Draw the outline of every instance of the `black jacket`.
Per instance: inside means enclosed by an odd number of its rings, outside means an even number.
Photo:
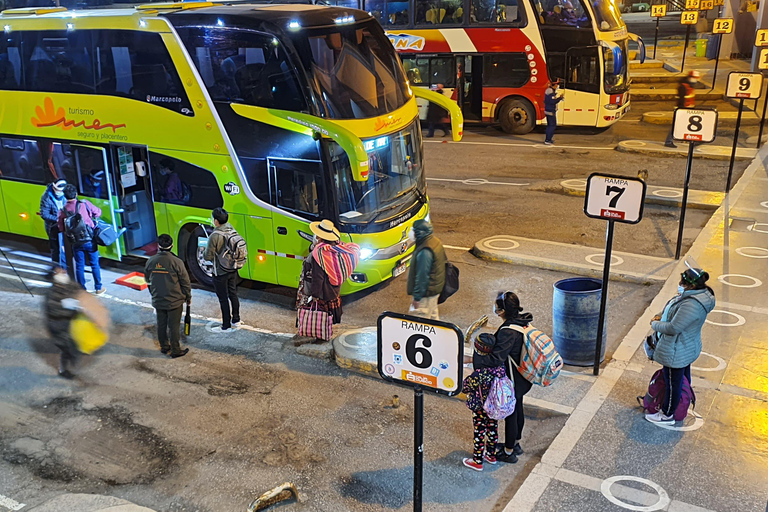
[[[56,202],[53,190],[53,184],[48,184],[45,191],[41,197],[39,213],[45,224],[46,230],[49,231],[57,225],[60,210]],[[67,201],[62,198],[62,204]]]
[[[507,327],[511,325],[526,326],[532,321],[532,315],[529,313],[524,313],[516,318],[506,320],[499,329],[495,332],[496,340],[493,355],[503,362],[508,377],[513,379],[515,390],[517,395],[524,395],[531,389],[532,384],[520,374],[514,366],[509,363],[508,359],[510,356],[515,363],[520,364],[521,355],[523,346],[523,334]]]
[[[169,251],[160,251],[148,260],[145,269],[145,279],[149,286],[153,305],[156,309],[167,310],[177,309],[191,299],[191,286],[189,277],[183,262]]]

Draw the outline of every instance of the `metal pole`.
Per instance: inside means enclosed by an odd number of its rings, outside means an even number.
[[[682,59],[681,68],[680,72],[683,73],[686,55],[686,53],[689,41],[690,35],[691,25],[687,25],[686,36],[684,46]]]
[[[763,130],[766,117],[766,107],[768,107],[768,86],[766,89],[766,95],[764,99],[764,102],[762,114],[759,130],[758,139],[756,146],[757,149],[759,149],[762,141]]]
[[[609,220],[607,225],[606,240],[605,256],[603,272],[601,298],[596,346],[593,373],[595,376],[599,375],[600,361],[602,349],[602,341],[604,333],[604,329],[608,289],[608,284],[610,273],[610,267],[612,256],[612,249],[614,233],[614,221]]]
[[[683,193],[679,224],[679,228],[676,248],[675,259],[679,261],[680,257],[683,236],[689,189],[693,156],[694,148],[694,143],[690,141],[689,147]]]
[[[712,82],[712,86],[711,90],[715,89],[716,82],[717,72],[719,64],[719,59],[721,47],[722,39],[722,34],[718,34],[717,52],[716,57],[716,61],[714,69],[713,77]]]
[[[656,58],[656,53],[658,42],[659,27],[660,17],[656,17],[655,37],[654,42],[654,47],[653,60],[657,59]]]
[[[422,512],[423,471],[423,406],[424,402],[423,397],[423,391],[419,386],[414,389],[414,477],[413,508],[414,512]]]
[[[739,133],[742,114],[744,103],[744,99],[741,99],[740,101],[738,114],[733,143],[728,172],[727,178],[727,182],[725,192],[729,193],[731,188],[732,176],[738,140]]]

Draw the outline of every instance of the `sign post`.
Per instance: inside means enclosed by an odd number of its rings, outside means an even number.
[[[659,24],[660,18],[666,16],[666,11],[667,7],[666,2],[665,4],[651,5],[651,16],[656,18],[654,45],[653,59],[656,60],[656,52],[658,44]]]
[[[414,451],[413,508],[414,512],[422,512],[423,470],[423,418],[424,390],[451,396],[460,393],[463,379],[464,336],[460,329],[453,324],[385,311],[378,318],[377,352],[378,372],[385,381],[414,388]]]
[[[734,23],[733,18],[719,18],[714,20],[712,33],[719,35],[717,45],[716,61],[713,74],[712,85],[712,90],[715,87],[717,74],[719,63],[719,59],[723,34],[729,34],[733,31]]]
[[[692,109],[678,108],[674,110],[673,123],[673,139],[689,143],[683,194],[680,214],[678,236],[676,245],[675,260],[679,259],[680,257],[689,189],[694,148],[696,142],[705,143],[712,143],[716,136],[718,114],[715,109]]]
[[[757,31],[755,46],[759,47],[768,46],[768,29],[761,29]],[[760,52],[758,62],[758,69],[761,71],[768,69],[768,48],[760,48]],[[766,108],[768,100],[768,95],[764,100],[764,105],[759,130],[758,139],[756,147],[759,149],[762,142],[762,137],[766,114]]]
[[[686,0],[685,4],[686,10],[681,13],[681,19],[680,23],[687,26],[682,58],[681,68],[680,72],[683,73],[687,49],[690,37],[691,26],[696,24],[698,20],[698,12],[700,0]]]
[[[602,346],[607,300],[615,222],[634,224],[638,223],[642,218],[646,189],[646,185],[644,181],[638,178],[629,178],[621,176],[593,173],[588,177],[584,208],[584,212],[588,217],[607,220],[606,243],[602,282],[601,301],[599,314],[595,356],[593,371],[594,375],[599,375],[600,357]]]
[[[728,76],[726,91],[726,97],[731,98],[736,98],[740,100],[730,161],[725,192],[730,192],[731,186],[733,168],[734,164],[743,109],[745,99],[757,99],[761,96],[763,76],[761,73],[749,73],[731,72]]]

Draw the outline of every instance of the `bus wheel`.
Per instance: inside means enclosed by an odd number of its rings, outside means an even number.
[[[197,282],[206,287],[213,288],[213,263],[204,260],[203,256],[205,248],[198,245],[198,237],[206,237],[201,227],[197,227],[192,233],[186,245],[186,262],[192,276]]]
[[[500,108],[498,119],[503,130],[507,133],[520,135],[529,133],[534,128],[536,118],[533,106],[526,99],[511,99],[504,102]]]

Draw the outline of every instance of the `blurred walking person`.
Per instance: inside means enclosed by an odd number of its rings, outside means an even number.
[[[700,73],[695,70],[691,70],[687,76],[680,81],[677,90],[677,108],[695,108],[695,92],[694,87],[700,78]],[[677,147],[673,137],[674,126],[672,126],[665,141],[665,146],[673,148]]]
[[[189,352],[188,347],[182,350],[180,346],[180,327],[184,304],[191,302],[191,285],[188,273],[183,262],[171,252],[173,245],[173,238],[167,234],[161,234],[158,238],[158,252],[147,261],[144,273],[152,298],[152,304],[156,311],[158,335],[158,340],[163,354],[169,354],[173,358],[182,357]]]
[[[76,279],[82,288],[86,290],[85,265],[88,264],[91,268],[96,294],[103,294],[105,290],[102,285],[98,248],[93,238],[96,219],[101,216],[102,211],[87,200],[78,200],[76,187],[68,183],[64,189],[64,195],[66,202],[59,213],[58,226],[59,230],[67,236],[72,248],[75,265],[75,271]]]
[[[66,201],[64,194],[64,189],[67,184],[66,180],[61,179],[47,185],[46,189],[41,198],[39,214],[44,221],[46,232],[48,237],[51,259],[54,266],[58,266],[67,269],[67,264],[66,251],[64,245],[64,237],[58,226],[59,214],[63,207]]]
[[[423,218],[414,222],[412,230],[415,241],[415,248],[412,256],[407,285],[407,294],[413,298],[408,312],[418,316],[439,321],[438,300],[445,285],[446,274],[445,270],[447,259],[442,243],[433,233],[433,226]]]
[[[451,133],[450,128],[444,123],[444,119],[449,115],[447,111],[440,106],[432,102],[428,103],[426,119],[428,126],[428,132],[427,137],[432,138],[436,127],[443,131],[443,137],[449,136]],[[438,84],[433,89],[436,93],[443,94],[444,89],[443,84]]]

